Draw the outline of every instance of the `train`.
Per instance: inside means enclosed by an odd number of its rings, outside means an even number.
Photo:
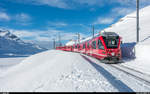
[[[122,42],[122,39],[117,33],[113,32],[102,32],[104,33],[100,33],[92,38],[89,39],[81,42],[82,43],[76,43],[68,46],[64,46],[56,47],[56,50],[60,50],[64,51],[73,52],[81,53],[86,55],[91,56],[100,60],[103,62],[108,63],[116,63],[121,62],[122,57],[121,48],[120,46]]]

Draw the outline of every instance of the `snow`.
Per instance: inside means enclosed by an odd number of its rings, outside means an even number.
[[[72,45],[76,43],[74,42],[76,41],[72,40],[68,42],[67,41],[66,46],[72,46]]]
[[[12,67],[18,64],[23,60],[28,57],[12,57],[14,58],[10,57],[12,58],[8,57],[10,58],[6,57],[8,58],[4,57],[6,58],[0,58],[0,72],[3,71],[5,71],[11,67]]]
[[[105,29],[106,31],[110,31],[118,33],[121,37],[122,35],[123,42],[126,43],[136,42],[136,12],[135,12],[133,13],[132,13],[128,15],[127,15],[120,20],[120,21],[115,24],[112,25],[114,26]],[[150,21],[149,16],[150,18],[150,11],[149,13],[150,7],[150,6],[148,6],[146,7],[142,9],[141,8],[139,13],[140,13],[139,19],[140,19],[139,23],[140,21],[140,41],[143,42],[145,42],[142,40],[149,40],[150,32],[149,33],[150,29],[149,27]],[[150,41],[149,42],[150,44]]]
[[[123,58],[125,58],[124,62],[126,62],[125,65],[127,65],[129,67],[145,73],[150,73],[149,66],[150,68],[150,60],[149,56],[150,48],[150,30],[149,26],[150,22],[149,16],[150,18],[150,11],[149,13],[150,7],[150,6],[148,6],[140,10],[140,41],[137,45],[136,42],[136,18],[133,17],[136,17],[136,12],[132,13],[128,15],[127,15],[121,19],[120,20],[120,21],[114,24],[110,27],[105,29],[105,31],[114,32],[118,33],[122,38],[124,44],[121,45],[122,50]]]
[[[23,54],[21,55],[28,54],[33,54],[43,51],[48,50],[43,48],[42,48],[35,44],[31,43],[24,42],[24,41],[19,38],[15,35],[10,32],[10,31],[2,29],[0,29],[0,56],[6,54],[4,55],[9,54],[9,55],[13,54],[11,55],[18,54]]]
[[[124,64],[131,68],[136,69],[139,71],[144,72],[148,74],[150,74],[150,70],[149,69],[150,65],[149,61],[150,62],[149,54],[150,50],[150,30],[149,26],[150,22],[150,14],[149,9],[150,11],[150,6],[148,6],[140,10],[140,41],[137,45],[136,42],[136,12],[129,14],[122,18],[116,23],[111,26],[112,27],[107,28],[100,32],[101,33],[105,31],[106,32],[115,32],[121,36],[123,41],[123,44],[121,46],[123,59],[125,63]],[[83,42],[92,38],[93,37],[89,37],[84,40],[81,40],[81,42]]]
[[[150,14],[149,9],[150,11],[150,6],[148,6],[140,10],[140,41],[137,45],[136,42],[136,12],[129,14],[122,18],[116,23],[102,31],[100,32],[115,32],[121,36],[123,41],[123,44],[121,46],[123,59],[124,63],[120,64],[130,68],[146,74],[149,75],[150,75],[150,60],[149,56],[150,48],[150,30],[149,26],[150,22]],[[93,37],[89,37],[82,41],[85,41],[92,38]],[[116,72],[115,74],[117,74]]]
[[[115,90],[105,79],[95,72],[95,69],[87,63],[87,61],[82,58],[79,54],[73,53],[64,52],[51,50],[52,51],[49,51],[34,55],[26,59],[16,66],[2,73],[1,72],[0,83],[0,91],[88,91],[94,91],[96,90],[101,91],[105,91],[105,90],[101,88],[105,88],[106,87],[101,87],[102,84],[107,84],[106,88],[107,87],[111,89],[107,90],[110,91]]]
[[[44,52],[34,55],[33,55],[27,58],[20,63],[10,68],[5,71],[1,71],[0,80],[0,91],[5,92],[13,91],[30,92],[82,92],[86,92],[84,91],[93,92],[119,92],[117,91],[124,92],[130,92],[135,91],[139,92],[144,91],[148,91],[150,90],[150,86],[144,85],[144,83],[137,80],[128,75],[121,72],[115,69],[113,69],[108,65],[101,63],[96,59],[91,57],[83,56],[77,53],[66,52],[53,50],[48,51]]]

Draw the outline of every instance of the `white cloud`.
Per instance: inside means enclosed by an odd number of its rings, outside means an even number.
[[[82,5],[86,5],[91,6],[97,5],[102,6],[104,1],[100,0],[73,0],[73,1]]]
[[[4,12],[0,12],[0,20],[10,21],[8,20],[10,20],[10,16],[8,16],[8,14]]]
[[[27,4],[42,5],[45,5],[53,7],[61,8],[65,9],[69,9],[70,8],[66,2],[65,1],[67,0],[16,0],[12,2],[26,3]],[[69,1],[70,1],[71,0],[69,0]]]
[[[132,7],[136,7],[136,0],[111,0],[113,4],[114,3],[118,3],[124,6],[130,7],[134,8]],[[150,0],[139,0],[140,4],[140,7],[144,7],[145,6],[150,5]]]
[[[104,18],[100,17],[93,23],[96,24],[109,24],[113,23],[114,19],[115,18]]]
[[[23,26],[28,25],[32,24],[31,21],[32,18],[30,18],[32,17],[25,13],[18,13],[20,14],[16,14],[13,18],[16,22],[16,24],[21,25],[25,25]]]
[[[48,5],[53,7],[64,8],[64,9],[69,8],[67,4],[67,3],[64,2],[64,0],[36,0],[36,2],[42,4]],[[35,0],[31,0],[34,1],[35,1]]]
[[[9,30],[14,34],[21,38],[22,39],[28,40],[41,41],[53,41],[54,37],[57,42],[58,40],[58,33],[60,33],[61,39],[62,40],[69,40],[73,38],[75,34],[75,33],[70,32],[66,32],[58,30],[48,28],[50,29],[46,30],[21,30],[11,29],[7,29]],[[81,34],[81,37],[85,37],[87,35]]]
[[[130,7],[135,7],[136,3],[136,0],[12,0],[12,2],[15,2],[24,3],[38,5],[45,5],[49,6],[54,7],[65,9],[79,9],[76,7],[88,7],[86,6],[90,7],[97,6],[101,7],[105,5],[111,5],[115,3],[115,4],[119,4],[123,6]],[[140,0],[140,6],[145,6],[149,4],[150,4],[150,1],[148,0]]]
[[[21,13],[13,15],[8,15],[8,13],[4,12],[0,12],[0,21],[8,21],[13,20],[17,23],[15,24],[22,25],[27,25],[31,24],[31,16],[29,16],[29,15],[25,13]]]
[[[112,10],[113,13],[118,15],[119,16],[123,16],[132,12],[136,10],[132,9],[133,8],[127,8],[117,7],[113,9]]]
[[[28,14],[22,13],[18,14],[17,13],[15,18],[17,21],[26,22],[31,20],[31,18]]]
[[[55,27],[63,27],[68,26],[68,24],[64,22],[53,22],[49,21],[48,24],[48,26]]]

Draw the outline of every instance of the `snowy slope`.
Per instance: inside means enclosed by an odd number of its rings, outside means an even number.
[[[114,24],[110,27],[104,30],[109,31],[115,32],[118,33],[121,37],[122,35],[123,41],[124,43],[135,42],[136,42],[136,17],[135,19],[136,15],[136,12],[129,14],[124,17],[121,19],[120,20],[120,21],[115,24]],[[150,45],[150,17],[149,19],[150,15],[150,11],[149,13],[150,7],[150,6],[148,6],[142,9],[140,9],[140,17],[139,15],[140,19],[140,41],[142,42],[146,42],[147,44],[149,43]]]
[[[125,65],[129,67],[145,73],[150,74],[150,68],[149,70],[150,64],[150,60],[149,56],[150,50],[150,11],[150,6],[148,6],[140,10],[140,41],[137,45],[135,42],[136,42],[136,18],[133,17],[136,17],[136,12],[130,14],[124,17],[118,22],[110,27],[105,29],[106,31],[110,31],[118,33],[122,38],[124,44],[120,45],[122,46],[122,51],[123,57],[131,58],[135,58],[133,60],[131,59],[125,59],[124,64]]]
[[[7,91],[24,91],[29,92],[27,91],[34,92],[32,91],[38,92],[53,91],[60,92],[64,91],[69,92],[78,92],[84,91],[95,92],[99,91],[100,92],[119,92],[117,91],[124,92],[130,92],[135,91],[139,92],[144,91],[148,91],[150,90],[150,86],[147,85],[137,79],[134,78],[122,72],[112,68],[107,64],[100,63],[99,61],[93,58],[85,59],[88,58],[80,55],[81,54],[75,53],[59,51],[51,50],[49,51],[43,52],[32,56],[26,59],[17,65],[8,69],[5,71],[0,71],[0,91],[6,92]]]
[[[134,12],[132,13],[127,15],[119,20],[119,21],[108,28],[105,29],[106,33],[107,31],[110,32],[115,32],[119,34],[122,38],[123,39],[123,43],[131,43],[136,42],[136,12]],[[149,13],[150,7],[150,6],[148,6],[142,9],[140,9],[140,41],[144,43],[141,44],[150,44],[150,17],[149,19],[150,15],[150,11]],[[93,37],[89,37],[84,40],[80,40],[82,41],[85,41],[92,38]],[[97,35],[96,33],[95,35]]]
[[[106,32],[115,32],[119,34],[122,38],[124,44],[121,45],[122,51],[122,55],[125,63],[122,64],[126,66],[127,66],[133,69],[135,69],[141,72],[146,73],[150,75],[150,60],[149,56],[150,50],[150,14],[149,9],[150,11],[150,6],[148,6],[140,10],[140,41],[137,45],[135,42],[136,42],[136,12],[131,13],[120,19],[120,21],[114,24],[110,27],[105,29]],[[83,41],[87,40],[93,37],[89,37],[84,40],[81,41]]]
[[[100,76],[91,65],[87,63],[87,61],[82,58],[79,54],[73,53],[64,52],[51,50],[46,52],[40,53],[32,56],[28,58],[18,65],[4,72],[0,73],[0,91],[58,91],[96,91],[94,90],[100,91],[104,91],[106,90],[102,88],[109,88],[108,92],[109,91],[118,91],[112,87],[107,81],[104,77],[100,77]],[[101,86],[101,84],[105,84],[104,83],[108,85]]]
[[[7,30],[0,29],[0,54],[11,54],[9,53],[14,54],[32,54],[46,50],[46,49],[39,47],[39,46],[32,43],[28,43],[23,41],[15,35],[11,33]]]

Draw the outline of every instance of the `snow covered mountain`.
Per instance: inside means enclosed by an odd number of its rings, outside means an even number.
[[[47,49],[42,48],[35,44],[31,43],[25,42],[19,38],[18,37],[7,30],[0,29],[0,52],[1,56],[3,54],[22,54],[20,55],[29,54],[34,54],[38,52],[40,52],[45,50]]]

